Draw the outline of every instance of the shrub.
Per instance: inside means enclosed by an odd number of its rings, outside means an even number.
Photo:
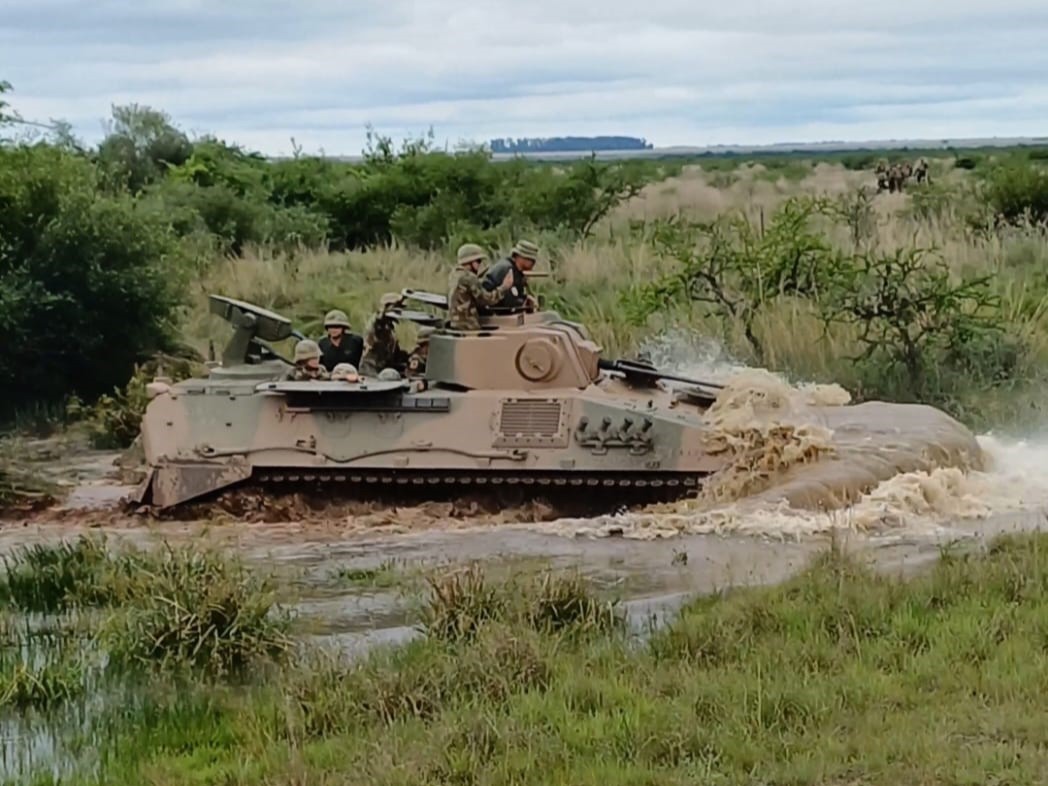
[[[171,316],[179,301],[184,267],[174,235],[160,217],[137,210],[129,196],[99,197],[94,172],[87,163],[71,154],[43,146],[0,149],[0,322],[7,349],[0,356],[0,381],[8,411],[27,402],[58,399],[72,391],[89,399],[126,381],[142,356],[171,346],[173,334]]]

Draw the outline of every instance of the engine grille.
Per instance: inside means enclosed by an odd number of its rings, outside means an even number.
[[[494,444],[498,447],[563,447],[567,445],[567,434],[564,402],[554,399],[508,399],[502,402],[498,419],[498,433]]]

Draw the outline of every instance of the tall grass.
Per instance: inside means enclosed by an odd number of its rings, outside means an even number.
[[[256,660],[284,657],[291,649],[290,620],[277,604],[272,578],[256,574],[233,556],[191,544],[152,550],[108,548],[103,538],[80,537],[77,541],[23,546],[5,559],[6,571],[0,583],[0,602],[15,610],[52,612],[102,607],[110,611],[94,632],[114,666],[195,668],[220,673],[239,671]]]
[[[258,660],[284,657],[293,648],[287,632],[291,619],[277,607],[274,584],[268,578],[255,576],[249,568],[227,555],[213,551],[166,547],[161,554],[134,558],[135,571],[116,592],[123,605],[121,613],[112,616],[101,632],[101,640],[114,662],[150,667],[165,666],[202,668],[215,673],[238,672]]]

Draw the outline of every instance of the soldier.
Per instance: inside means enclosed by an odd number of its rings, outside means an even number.
[[[328,372],[320,363],[321,351],[316,341],[305,339],[297,343],[294,350],[294,366],[286,375],[286,380],[295,381],[327,380],[331,377]]]
[[[405,374],[410,377],[424,376],[428,352],[429,338],[433,331],[433,328],[427,327],[420,327],[416,346],[408,358]]]
[[[485,290],[477,275],[480,263],[488,259],[486,253],[477,244],[464,244],[458,249],[456,267],[449,276],[448,321],[451,328],[457,330],[480,330],[479,307],[485,306],[490,307],[498,303],[512,288],[514,271],[507,270],[499,287],[491,291]]]
[[[327,335],[319,341],[319,345],[321,352],[321,362],[328,371],[332,371],[339,363],[346,363],[356,366],[360,364],[363,347],[363,339],[359,336],[349,332],[351,327],[345,312],[336,309],[328,312],[324,320],[324,325]]]
[[[507,257],[502,259],[488,270],[482,281],[485,290],[493,292],[504,278],[507,270],[513,273],[513,287],[497,305],[503,308],[519,308],[525,306],[535,307],[537,303],[534,297],[527,292],[527,282],[524,273],[534,268],[539,250],[535,244],[527,240],[519,240]]]
[[[890,186],[889,166],[886,159],[882,158],[878,161],[876,169],[878,192],[888,190]]]
[[[930,183],[929,170],[929,165],[927,161],[924,157],[918,158],[918,160],[914,168],[914,175],[915,179],[918,184],[925,182]]]
[[[364,350],[359,372],[366,376],[376,376],[380,370],[389,367],[403,368],[407,361],[407,354],[399,347],[396,336],[394,320],[387,315],[388,310],[400,302],[400,296],[394,293],[388,293],[382,296],[380,311],[371,319],[364,341]]]
[[[348,363],[338,363],[331,372],[331,377],[332,381],[360,382],[360,377],[357,368],[353,365]]]
[[[896,192],[894,191],[902,192],[906,181],[912,173],[912,165],[908,162],[897,164],[892,167],[889,174],[889,191]]]

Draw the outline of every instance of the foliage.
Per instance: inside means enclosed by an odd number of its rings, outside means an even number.
[[[88,402],[126,383],[136,364],[171,346],[174,317],[190,271],[199,271],[201,254],[241,255],[253,246],[293,255],[305,248],[357,249],[395,242],[430,250],[467,239],[509,244],[519,234],[546,230],[586,237],[600,219],[635,192],[655,170],[586,161],[570,164],[561,171],[520,163],[497,165],[481,150],[451,155],[432,149],[432,138],[408,141],[397,151],[389,139],[372,134],[361,165],[300,156],[278,163],[210,136],[193,141],[161,111],[135,104],[114,107],[108,133],[94,151],[66,142],[11,145],[0,150],[0,326],[11,350],[0,357],[0,386],[9,391],[2,415],[10,417],[17,407],[76,395]]]
[[[109,732],[94,739],[104,752],[99,769],[71,782],[260,783],[292,782],[625,784],[630,783],[932,783],[1036,782],[1048,765],[1042,679],[1048,660],[1043,643],[1048,617],[1048,539],[1043,533],[996,540],[981,553],[945,552],[936,566],[908,579],[880,574],[837,550],[819,556],[800,575],[775,587],[741,587],[692,601],[644,642],[631,641],[613,631],[572,638],[494,619],[472,636],[455,640],[427,637],[350,660],[314,653],[233,691],[199,678],[140,708],[114,707]]]
[[[812,217],[826,209],[821,201],[794,198],[781,206],[764,233],[743,215],[729,215],[706,224],[675,217],[658,224],[652,234],[656,253],[680,263],[678,269],[663,279],[639,285],[628,297],[627,306],[633,321],[643,321],[670,301],[685,298],[709,305],[716,313],[741,323],[747,340],[758,362],[763,361],[763,343],[756,330],[756,320],[763,306],[776,298],[786,296],[815,297],[824,285],[826,276],[837,265],[837,253],[831,249],[825,236],[812,228]]]
[[[104,539],[83,536],[75,541],[22,546],[4,560],[6,569],[0,587],[0,602],[12,609],[49,612],[107,606],[114,611],[95,632],[113,664],[137,667],[195,668],[221,674],[239,670],[260,658],[281,658],[290,650],[289,618],[276,606],[272,579],[256,574],[235,558],[195,544],[152,550],[110,548]]]
[[[288,617],[275,614],[274,586],[268,578],[257,576],[240,562],[218,552],[191,547],[166,548],[158,554],[130,555],[122,572],[123,583],[112,582],[113,593],[124,605],[122,613],[112,616],[101,631],[101,639],[114,662],[149,667],[190,667],[220,674],[240,671],[260,658],[281,658],[289,652],[293,643],[287,635]]]
[[[114,389],[111,394],[103,394],[90,405],[86,405],[79,399],[74,397],[67,403],[67,416],[71,422],[82,421],[86,423],[89,441],[93,448],[106,450],[129,447],[139,435],[141,420],[149,401],[147,386],[156,377],[163,377],[173,383],[205,372],[194,360],[163,354],[159,354],[146,363],[136,365],[129,381],[123,388]]]
[[[12,85],[7,80],[0,80],[0,127],[16,118],[15,115],[10,112],[10,104],[1,97],[12,90]]]
[[[995,168],[988,176],[984,187],[983,198],[1000,220],[1014,224],[1026,222],[1041,224],[1048,222],[1048,170],[1035,166],[1011,163]]]
[[[917,246],[884,251],[875,248],[876,215],[865,190],[834,200],[787,200],[772,217],[765,232],[744,216],[724,216],[704,224],[677,217],[657,224],[652,238],[657,253],[676,263],[664,277],[637,285],[624,297],[628,315],[637,323],[675,303],[699,303],[725,322],[738,325],[758,363],[764,363],[767,335],[761,332],[761,317],[784,296],[802,304],[822,321],[826,341],[832,325],[845,328],[858,347],[854,377],[860,395],[922,400],[954,408],[957,392],[974,381],[984,389],[1014,381],[1026,351],[1023,337],[1008,332],[999,294],[993,288],[992,275],[966,276],[955,273],[945,259]],[[828,238],[835,225],[846,228],[853,249],[847,253],[831,245]]]
[[[112,116],[107,135],[98,148],[97,160],[111,188],[118,190],[126,188],[134,193],[163,177],[168,168],[182,164],[190,157],[193,147],[185,134],[173,127],[169,117],[164,113],[148,107],[132,104],[113,107]]]
[[[174,338],[171,317],[179,301],[183,267],[178,244],[171,230],[160,217],[139,211],[130,197],[100,195],[96,174],[87,162],[66,151],[40,146],[0,149],[0,327],[7,349],[0,356],[0,381],[7,407],[30,401],[55,400],[73,391],[89,398],[126,381],[140,356],[169,346]]]
[[[910,394],[919,397],[932,391],[929,376],[941,371],[941,363],[960,363],[972,349],[1001,339],[1004,329],[1000,315],[1000,298],[989,290],[990,275],[956,280],[945,261],[938,257],[929,261],[927,251],[919,248],[889,254],[872,252],[858,254],[845,266],[838,267],[832,281],[833,287],[823,304],[825,320],[851,323],[859,327],[858,340],[865,348],[857,360],[868,362],[876,359],[878,369],[900,367],[904,370]],[[1014,353],[994,353],[998,367],[991,376],[999,380],[1009,375],[1009,359],[1014,364]]]
[[[592,158],[547,164],[519,159],[497,163],[482,149],[437,150],[432,133],[399,145],[370,130],[362,161],[352,163],[303,154],[276,161],[212,136],[192,138],[164,113],[149,106],[114,106],[108,134],[96,148],[82,146],[60,122],[44,141],[0,145],[0,325],[10,350],[0,355],[1,417],[10,421],[26,412],[61,413],[68,398],[96,424],[96,444],[127,444],[143,400],[140,381],[127,381],[155,352],[171,350],[177,326],[187,328],[183,298],[201,295],[186,284],[215,280],[211,273],[238,259],[234,287],[251,278],[255,260],[277,255],[286,262],[282,280],[259,290],[268,306],[291,309],[308,321],[333,304],[329,281],[304,302],[290,301],[287,279],[312,273],[305,261],[332,250],[352,261],[353,291],[343,289],[337,298],[367,311],[373,279],[409,276],[408,270],[378,270],[362,261],[388,252],[444,261],[457,243],[479,241],[497,255],[520,236],[538,239],[556,267],[566,255],[621,256],[627,267],[614,271],[601,260],[576,279],[557,275],[547,298],[563,313],[583,320],[610,351],[631,351],[644,332],[686,314],[699,326],[737,344],[757,362],[792,365],[773,340],[779,315],[792,308],[821,313],[836,267],[861,268],[863,254],[929,245],[914,238],[933,229],[940,238],[961,235],[951,253],[966,258],[1015,255],[1002,247],[1002,223],[1045,222],[1043,150],[857,151],[820,154],[819,159],[866,171],[878,157],[909,161],[918,154],[972,161],[984,186],[969,194],[945,176],[907,193],[905,207],[887,217],[876,194],[853,186],[836,199],[786,199],[765,229],[741,214],[775,210],[782,196],[822,190],[818,180],[850,173],[813,167],[812,153],[711,154],[609,164]],[[1024,350],[1013,341],[979,334],[980,348],[950,366],[955,386],[1020,371]],[[1014,282],[1024,319],[1039,320],[1043,281]],[[691,207],[656,206],[656,215],[678,214],[674,219],[649,221],[648,207],[667,200],[668,191],[643,187],[670,174],[680,177],[670,201]],[[702,164],[702,194],[687,195],[695,184],[689,162]],[[443,286],[443,270],[438,280],[426,262],[427,286]],[[653,236],[654,258],[644,243],[620,243]],[[636,237],[623,232],[629,223],[642,225]],[[851,326],[837,319],[838,342]],[[863,367],[863,375],[876,381],[878,369]],[[13,118],[10,107],[0,103],[0,117]],[[981,372],[964,371],[978,356]],[[710,184],[730,192],[711,196]],[[993,365],[995,352],[1008,361]],[[738,215],[725,208],[733,198]]]
[[[27,708],[48,709],[53,708],[82,694],[84,686],[81,665],[71,658],[36,665],[21,661],[10,664],[5,662],[0,669],[0,709],[12,708],[24,712]]]
[[[17,466],[14,462],[0,459],[0,510],[20,508],[24,509],[44,506],[51,503],[60,496],[60,491],[56,484],[44,478],[39,473]]]
[[[542,633],[561,633],[606,632],[619,629],[624,621],[614,602],[603,602],[594,597],[577,574],[546,574],[538,577],[515,575],[510,581],[492,582],[475,563],[466,568],[428,577],[431,595],[423,613],[422,628],[429,637],[452,642],[472,639],[487,625],[494,623],[528,627]]]
[[[54,546],[33,544],[18,547],[12,555],[3,557],[5,572],[0,585],[0,603],[27,611],[55,611],[63,607],[74,593],[81,590],[95,578],[100,567],[105,561],[104,546],[99,542],[83,539],[73,543],[62,543]]]

